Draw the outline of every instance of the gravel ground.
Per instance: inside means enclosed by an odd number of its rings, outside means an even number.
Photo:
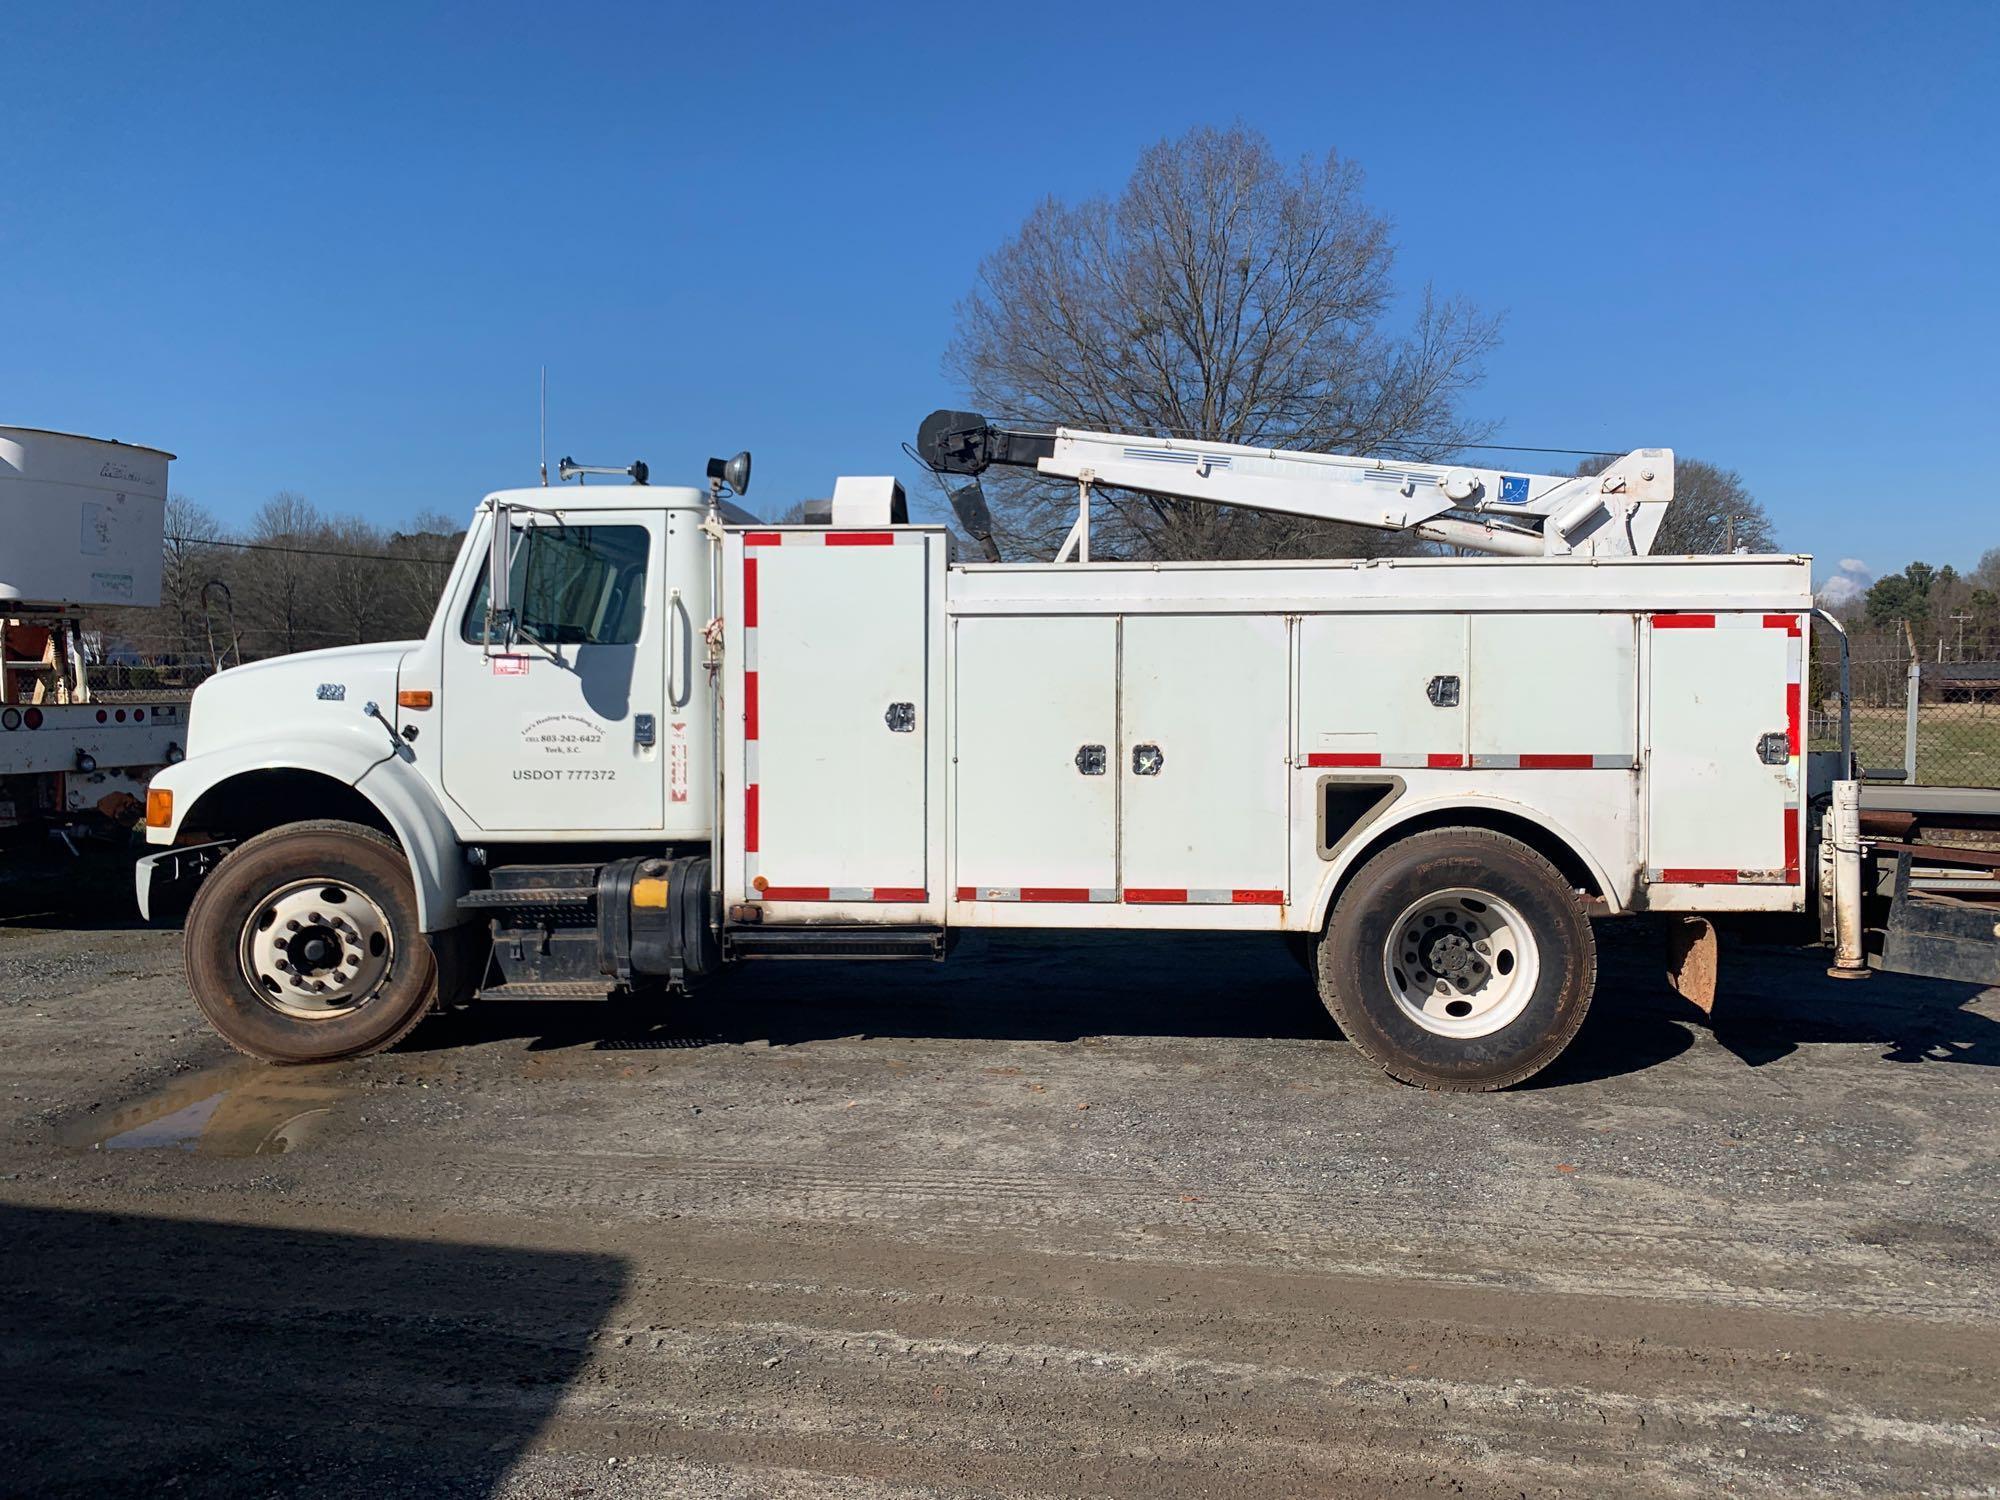
[[[754,965],[671,1014],[605,1006],[495,1005],[427,1023],[397,1052],[347,1065],[279,1071],[236,1060],[203,1027],[180,982],[177,933],[129,926],[122,866],[102,858],[78,868],[18,864],[0,918],[0,1489],[37,1493],[485,1495],[1609,1494],[2000,1494],[1999,992],[1889,978],[1836,985],[1813,953],[1726,950],[1719,1024],[1711,1030],[1656,981],[1654,953],[1630,923],[1609,929],[1599,1004],[1572,1054],[1535,1085],[1498,1096],[1430,1096],[1389,1083],[1352,1056],[1282,947],[1271,940],[973,936],[947,965]]]

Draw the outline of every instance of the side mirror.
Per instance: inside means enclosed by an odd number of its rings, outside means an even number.
[[[503,650],[513,644],[515,616],[510,597],[513,529],[511,507],[496,503],[492,508],[487,567],[487,604],[483,625],[483,645],[486,652],[491,653],[497,641]]]

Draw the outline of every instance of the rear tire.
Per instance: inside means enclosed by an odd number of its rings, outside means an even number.
[[[317,821],[283,826],[252,838],[230,853],[199,887],[189,910],[184,937],[184,966],[195,1001],[217,1033],[241,1052],[275,1063],[311,1063],[358,1056],[388,1048],[414,1028],[437,1000],[439,965],[418,919],[414,891],[405,858],[393,841],[373,829],[347,822]]]
[[[1318,956],[1320,996],[1337,1024],[1361,1052],[1394,1078],[1435,1091],[1489,1091],[1528,1079],[1559,1056],[1583,1022],[1594,990],[1596,957],[1593,933],[1576,895],[1559,871],[1537,852],[1511,837],[1476,828],[1446,828],[1414,835],[1376,854],[1355,874],[1338,901]]]

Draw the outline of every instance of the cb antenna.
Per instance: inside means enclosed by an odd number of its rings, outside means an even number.
[[[542,365],[540,373],[540,482],[542,487],[548,487],[548,468],[546,458],[546,399],[547,387],[546,366]]]

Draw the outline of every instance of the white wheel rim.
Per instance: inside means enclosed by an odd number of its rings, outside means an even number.
[[[298,1019],[323,1020],[351,1013],[376,995],[389,978],[394,958],[393,932],[387,916],[368,895],[344,881],[322,878],[291,883],[262,898],[246,919],[240,942],[241,969],[252,988],[273,1008]]]
[[[1539,980],[1539,952],[1531,929],[1514,907],[1489,893],[1471,888],[1453,888],[1429,894],[1412,903],[1390,926],[1383,957],[1384,976],[1393,999],[1408,1018],[1432,1034],[1459,1039],[1483,1038],[1513,1023],[1527,1007]]]

